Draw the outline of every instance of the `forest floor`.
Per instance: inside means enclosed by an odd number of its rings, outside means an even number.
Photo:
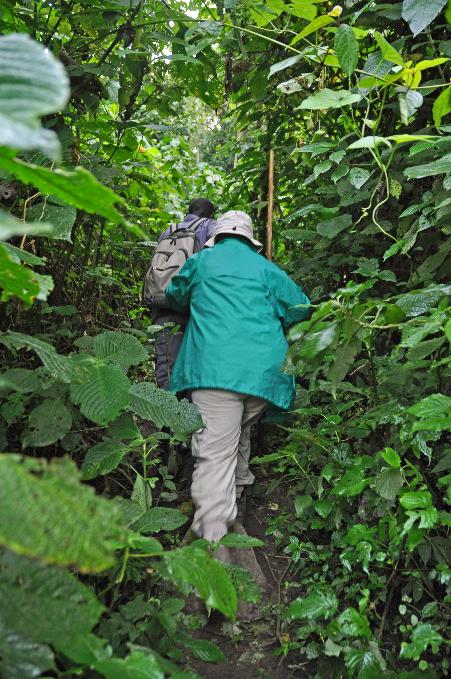
[[[263,541],[266,546],[254,549],[257,560],[266,579],[266,587],[258,607],[262,617],[253,621],[232,623],[216,612],[210,618],[205,626],[194,635],[198,638],[208,640],[217,644],[227,658],[227,662],[217,663],[207,663],[194,659],[190,660],[190,666],[206,679],[290,679],[296,677],[309,677],[311,673],[292,666],[293,656],[288,659],[282,655],[275,655],[275,651],[280,648],[284,641],[279,618],[279,612],[284,603],[283,583],[293,562],[290,558],[277,551],[273,538],[265,533],[268,523],[278,513],[283,512],[287,504],[290,500],[283,491],[272,493],[270,498],[266,493],[265,484],[260,481],[255,484],[253,497],[248,500],[246,518],[244,525],[248,534]]]

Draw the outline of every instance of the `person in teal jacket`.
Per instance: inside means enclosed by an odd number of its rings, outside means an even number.
[[[199,536],[211,540],[219,540],[234,523],[237,513],[237,500],[241,497],[244,487],[252,484],[254,478],[249,470],[250,442],[250,428],[270,403],[283,411],[291,407],[295,393],[294,378],[282,369],[288,346],[285,333],[291,325],[306,318],[310,301],[304,292],[282,269],[259,254],[262,246],[253,236],[251,217],[240,211],[229,211],[218,220],[215,233],[203,251],[191,257],[172,279],[165,292],[169,303],[177,310],[190,310],[190,318],[171,377],[170,388],[174,392],[192,391],[192,400],[197,405],[205,426],[193,435],[192,448],[195,464],[191,492],[196,511],[191,529]]]

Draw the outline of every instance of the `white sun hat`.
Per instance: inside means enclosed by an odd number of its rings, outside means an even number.
[[[212,247],[215,243],[217,236],[223,234],[227,234],[244,237],[260,252],[263,247],[262,243],[257,240],[253,237],[253,230],[251,217],[243,211],[236,210],[232,210],[223,214],[217,221],[215,232],[213,237],[212,237],[205,243],[205,247]]]

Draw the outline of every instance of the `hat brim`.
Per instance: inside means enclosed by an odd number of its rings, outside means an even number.
[[[238,234],[234,231],[222,231],[216,234],[212,237],[206,242],[204,247],[209,248],[215,246],[216,237],[220,235],[228,235],[237,237],[244,238],[250,242],[256,248],[259,253],[263,248],[263,244],[259,241],[253,238],[251,238],[243,234]]]

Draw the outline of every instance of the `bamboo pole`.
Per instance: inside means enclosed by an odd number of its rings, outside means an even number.
[[[273,203],[274,181],[274,150],[271,148],[269,152],[268,179],[268,197],[267,220],[267,232],[266,253],[267,259],[272,260],[272,236],[273,214]]]

